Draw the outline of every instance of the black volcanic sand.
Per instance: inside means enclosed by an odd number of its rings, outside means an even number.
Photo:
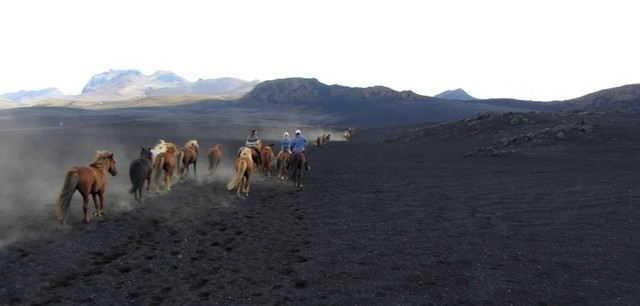
[[[2,130],[2,199],[0,304],[88,304],[111,305],[140,304],[226,304],[243,305],[266,304],[480,304],[631,305],[640,302],[640,135],[640,116],[623,114],[574,114],[514,119],[514,114],[488,116],[441,125],[359,130],[350,141],[333,141],[320,148],[309,148],[312,170],[302,175],[303,187],[297,188],[276,178],[255,174],[249,197],[237,197],[223,187],[231,176],[232,156],[251,127],[233,127],[234,135],[226,136],[226,127],[184,124],[180,130],[151,122],[126,122],[77,128],[23,129]],[[143,145],[151,146],[160,138],[181,144],[194,137],[202,144],[198,166],[198,178],[175,184],[172,191],[149,195],[142,204],[135,203],[129,190],[128,165]],[[80,195],[74,195],[69,225],[57,226],[53,210],[66,167],[90,163],[98,149],[115,151],[120,174],[110,177],[105,216],[92,218],[90,224],[81,224]],[[217,142],[225,145],[222,169],[214,175],[207,174],[205,150]],[[262,128],[263,134],[280,135],[279,128]],[[586,117],[587,130],[580,131]],[[331,138],[340,138],[335,129]]]

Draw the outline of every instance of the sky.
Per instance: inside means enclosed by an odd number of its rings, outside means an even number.
[[[226,77],[262,81],[293,77],[315,78],[324,84],[357,87],[385,86],[398,91],[409,90],[421,95],[434,96],[444,91],[461,88],[476,98],[510,98],[539,101],[566,100],[600,90],[640,82],[640,42],[637,31],[640,27],[637,1],[509,0],[414,0],[330,0],[316,1],[294,0],[211,0],[207,1],[85,0],[9,0],[0,2],[0,94],[25,90],[37,90],[54,87],[69,95],[78,95],[93,75],[112,69],[137,69],[148,76],[158,70],[171,71],[191,81]]]

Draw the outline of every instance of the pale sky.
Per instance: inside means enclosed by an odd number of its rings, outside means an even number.
[[[93,75],[112,69],[136,69],[147,75],[159,70],[171,71],[191,81],[227,77],[262,81],[292,77],[317,78],[321,83],[355,87],[386,86],[398,91],[411,90],[421,95],[434,96],[446,90],[461,88],[476,98],[509,98],[543,101],[571,99],[602,89],[640,82],[640,21],[637,1],[503,0],[444,0],[440,1],[370,0],[357,1],[341,0],[304,1],[252,0],[196,1],[90,0],[9,0],[0,2],[0,93],[56,87],[66,94],[77,95]]]

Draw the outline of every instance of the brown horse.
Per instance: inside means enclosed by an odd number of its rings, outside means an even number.
[[[291,153],[290,151],[280,151],[277,157],[277,161],[278,177],[283,180],[288,180],[288,176],[287,169],[288,161],[290,157]]]
[[[107,184],[107,172],[113,176],[117,175],[116,163],[113,153],[106,151],[97,151],[96,158],[89,166],[75,166],[70,168],[65,175],[65,180],[59,196],[59,199],[56,206],[56,217],[61,224],[65,223],[68,218],[68,212],[71,199],[77,189],[83,197],[83,214],[82,223],[89,223],[88,208],[89,195],[91,195],[93,200],[96,211],[94,214],[102,216],[104,205],[104,201]],[[99,199],[99,205],[96,199],[97,195]]]
[[[291,170],[291,178],[296,186],[299,187],[301,186],[300,182],[301,174],[302,170],[307,162],[305,154],[300,152],[292,153],[289,159],[287,168]]]
[[[266,176],[270,176],[271,174],[271,168],[273,167],[273,163],[275,158],[273,151],[273,148],[274,144],[268,144],[270,145],[263,146],[261,150],[260,151],[261,162],[260,167],[261,172],[265,174]]]
[[[148,191],[150,186],[151,181],[152,163],[152,153],[151,148],[146,148],[142,147],[139,158],[135,159],[130,163],[129,174],[130,180],[132,184],[132,188],[129,192],[133,194],[135,199],[139,202],[142,202],[143,193],[143,189],[146,180],[147,186],[146,190]]]
[[[167,151],[158,154],[153,165],[152,180],[152,184],[157,194],[159,191],[159,180],[163,170],[165,174],[164,179],[164,185],[166,190],[170,190],[175,166],[175,156],[177,149],[174,143],[166,143]]]
[[[254,165],[251,155],[251,148],[244,148],[235,162],[235,176],[230,180],[226,186],[227,190],[237,189],[236,194],[238,197],[242,191],[247,197],[249,194],[250,184],[253,171]]]
[[[176,155],[176,159],[178,168],[177,174],[182,182],[188,178],[189,170],[189,166],[193,164],[194,178],[197,178],[196,168],[197,166],[197,160],[199,148],[199,144],[197,140],[190,140],[185,143],[184,147],[179,149]]]
[[[207,155],[209,163],[209,165],[208,169],[210,174],[213,174],[217,169],[222,157],[222,153],[223,145],[219,144],[216,144],[215,146],[209,149]]]

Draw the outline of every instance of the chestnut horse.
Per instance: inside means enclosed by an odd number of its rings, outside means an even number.
[[[278,177],[283,180],[288,180],[288,176],[287,169],[288,163],[287,163],[290,157],[291,153],[290,151],[280,151],[277,157],[277,161]]]
[[[176,157],[178,168],[178,175],[181,181],[188,179],[189,169],[189,165],[193,164],[194,178],[197,178],[196,168],[197,166],[197,160],[199,148],[199,144],[197,140],[190,140],[185,143],[184,147],[179,149],[177,153]]]
[[[292,153],[289,159],[287,168],[291,170],[291,178],[296,186],[299,187],[301,186],[300,182],[301,174],[302,170],[307,162],[305,154],[300,152]]]
[[[165,174],[164,179],[164,186],[166,190],[170,190],[175,166],[175,156],[177,149],[174,143],[165,143],[167,148],[166,151],[158,154],[153,164],[152,179],[152,184],[157,194],[159,191],[159,180],[163,170]]]
[[[263,146],[261,150],[260,151],[260,160],[261,158],[260,168],[261,172],[265,174],[265,176],[270,176],[271,174],[271,170],[275,158],[272,147],[273,149],[274,144],[268,144],[270,145]]]
[[[235,162],[235,176],[230,180],[226,186],[227,190],[232,190],[235,188],[237,189],[236,196],[239,196],[242,191],[247,197],[249,194],[250,184],[253,171],[254,165],[250,148],[244,148]]]
[[[59,222],[63,224],[67,221],[69,208],[71,199],[77,189],[83,197],[83,214],[82,223],[89,223],[88,208],[89,195],[91,195],[96,209],[95,215],[102,216],[104,205],[104,201],[107,184],[107,172],[113,176],[117,175],[116,163],[113,153],[106,151],[97,151],[96,158],[89,166],[73,166],[66,172],[64,184],[59,195],[59,199],[56,206],[56,216]],[[96,199],[97,195],[99,199],[99,205]]]
[[[135,159],[130,163],[129,174],[130,180],[132,184],[132,188],[129,192],[133,194],[135,199],[139,202],[142,202],[143,193],[143,189],[146,180],[147,186],[146,190],[148,191],[150,186],[152,167],[152,148],[141,148],[141,149],[139,158]]]
[[[209,165],[208,169],[210,174],[212,174],[216,171],[219,164],[221,160],[222,154],[223,145],[219,144],[216,144],[215,146],[209,149],[207,155],[209,163]]]

